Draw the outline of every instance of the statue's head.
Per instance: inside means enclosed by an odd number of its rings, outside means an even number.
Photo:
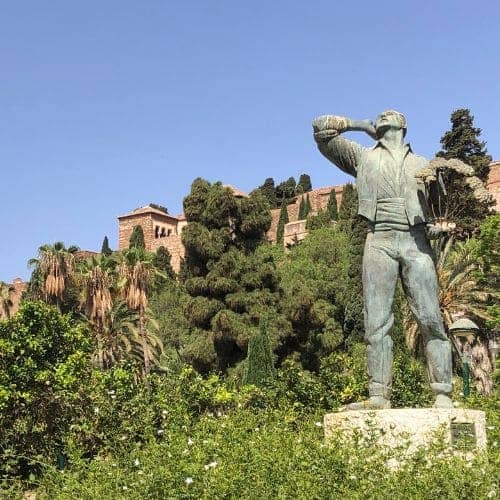
[[[397,111],[393,110],[386,110],[379,115],[376,120],[375,125],[376,132],[378,137],[382,137],[387,129],[403,129],[403,138],[406,134],[407,128],[407,124],[405,116],[401,113]]]

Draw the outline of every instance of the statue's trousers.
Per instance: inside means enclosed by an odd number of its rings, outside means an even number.
[[[369,390],[370,396],[382,396],[390,399],[392,379],[392,342],[390,332],[393,322],[392,306],[396,283],[399,274],[411,309],[417,321],[424,342],[431,388],[435,393],[450,394],[452,389],[451,380],[452,363],[451,358],[451,344],[445,333],[438,301],[438,285],[432,251],[423,225],[413,226],[407,231],[389,230],[368,232],[363,259],[363,275],[365,338],[367,345],[367,358],[370,381]]]

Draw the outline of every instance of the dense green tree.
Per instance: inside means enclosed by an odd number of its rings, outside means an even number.
[[[275,189],[275,182],[273,178],[266,178],[263,184],[258,188],[262,193],[269,203],[270,208],[272,209],[277,207],[277,201]]]
[[[311,211],[312,207],[309,195],[308,193],[306,196],[306,204],[305,213],[306,219],[307,217]]]
[[[288,211],[288,206],[284,198],[283,199],[277,227],[276,240],[279,245],[283,244],[284,233],[284,229],[285,225],[289,222]]]
[[[285,181],[281,182],[276,188],[276,197],[279,201],[285,199],[287,204],[295,197],[296,183],[294,177],[290,177]]]
[[[474,118],[471,114],[469,109],[458,109],[451,114],[451,129],[442,136],[441,141],[442,148],[436,156],[448,159],[456,158],[473,167],[476,176],[486,183],[489,173],[489,168],[492,158],[487,153],[485,142],[480,140],[481,129],[474,126]],[[480,224],[489,213],[491,203],[478,201],[473,195],[472,189],[465,185],[462,177],[452,170],[443,171],[443,179],[446,186],[447,194],[445,202],[447,213],[441,214],[456,222],[463,236],[468,236],[477,232]],[[439,213],[439,206],[433,208],[435,213]]]
[[[349,264],[348,279],[346,293],[344,300],[345,307],[344,312],[344,331],[349,335],[354,334],[356,339],[360,339],[364,336],[363,313],[362,270],[362,260],[367,229],[367,223],[357,215],[358,207],[358,199],[357,192],[352,184],[346,184],[343,191],[342,200],[339,210],[338,223],[339,229],[345,233],[349,241]]]
[[[109,245],[109,241],[107,236],[105,236],[103,240],[102,246],[101,249],[101,253],[106,256],[110,256],[112,254],[112,250]]]
[[[338,220],[338,211],[336,195],[335,189],[332,189],[331,193],[330,193],[327,205],[327,212],[331,221],[335,221]]]
[[[196,338],[196,329],[192,327],[188,318],[184,313],[191,298],[187,293],[182,284],[174,280],[169,280],[158,289],[151,299],[150,304],[151,311],[158,324],[158,334],[164,346],[164,351],[161,361],[161,366],[170,369],[178,369],[183,363],[194,362],[200,359],[205,359],[206,353],[199,353],[193,356],[193,347],[197,347]],[[215,356],[207,363],[208,367],[215,362]],[[209,350],[213,352],[213,347]],[[195,367],[200,369],[200,365]]]
[[[327,210],[320,209],[316,215],[308,216],[306,226],[307,230],[312,230],[324,227],[327,227],[331,225],[330,217]]]
[[[312,184],[310,176],[307,174],[301,174],[301,175],[297,184],[296,190],[298,194],[302,193],[306,193],[312,190]]]
[[[61,315],[57,309],[42,302],[25,301],[21,306],[17,314],[9,320],[0,322],[0,342],[2,354],[0,358],[0,450],[0,476],[19,474],[25,477],[39,469],[40,460],[49,463],[53,462],[60,448],[64,435],[75,421],[76,416],[72,410],[72,400],[85,384],[85,376],[90,365],[91,337],[83,323],[76,324],[68,315]]]
[[[153,258],[153,264],[157,270],[161,271],[161,275],[155,275],[153,288],[158,291],[169,281],[175,278],[175,273],[171,263],[171,255],[169,251],[164,246],[160,246],[156,251]]]
[[[129,248],[132,248],[145,249],[145,242],[144,233],[142,227],[139,225],[134,226],[134,227],[129,240]]]
[[[246,198],[236,198],[229,189],[225,188],[219,183],[212,184],[197,178],[193,183],[190,194],[184,199],[184,209],[189,224],[183,230],[182,239],[186,249],[182,280],[190,297],[183,306],[191,331],[191,338],[183,350],[184,359],[188,359],[201,371],[206,371],[215,367],[224,370],[245,358],[248,340],[255,328],[261,311],[277,303],[278,285],[272,261],[261,257],[256,251],[260,244],[266,241],[266,234],[271,222],[269,204],[260,190],[255,190]]]
[[[308,200],[304,194],[301,198],[299,206],[298,216],[298,220],[303,220],[307,218],[309,211],[310,205],[308,204]]]
[[[334,351],[344,340],[343,328],[346,290],[348,279],[349,259],[349,241],[345,233],[330,226],[311,231],[308,237],[298,245],[291,248],[289,252],[281,252],[278,259],[278,268],[280,276],[280,284],[283,291],[280,308],[285,316],[292,323],[292,332],[288,335],[283,334],[276,352],[280,361],[287,357],[301,362],[304,367],[311,370],[318,370],[320,358]]]
[[[265,320],[261,320],[257,332],[249,339],[245,374],[243,380],[244,384],[252,384],[258,386],[262,386],[265,382],[275,379],[276,373],[271,345],[267,330],[267,325]]]

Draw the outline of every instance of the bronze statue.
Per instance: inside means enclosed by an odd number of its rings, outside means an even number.
[[[369,400],[349,405],[348,409],[379,409],[390,408],[392,373],[392,342],[390,331],[393,324],[392,302],[399,275],[411,309],[415,316],[424,340],[431,387],[436,396],[435,408],[449,408],[453,407],[450,395],[452,390],[451,377],[452,367],[450,342],[445,332],[438,301],[438,284],[429,237],[436,237],[441,230],[432,223],[423,185],[416,182],[415,174],[427,164],[427,160],[414,154],[409,145],[403,142],[408,127],[404,115],[390,109],[380,114],[374,124],[369,120],[353,120],[343,117],[329,115],[319,117],[313,121],[314,137],[322,154],[342,170],[356,177],[359,206],[358,214],[368,221],[370,228],[365,245],[363,260],[363,283],[365,338],[367,345],[368,370],[370,379]],[[364,131],[377,142],[372,148],[366,148],[341,136],[345,131]]]

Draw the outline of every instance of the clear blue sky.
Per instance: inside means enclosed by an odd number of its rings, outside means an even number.
[[[451,110],[469,106],[494,158],[500,159],[500,145],[497,132],[500,115],[499,34],[500,3],[489,0],[339,2],[332,0],[290,1],[90,0],[75,2],[64,0],[19,0],[0,3],[0,147],[2,215],[0,250],[0,280],[29,276],[26,261],[35,255],[39,245],[59,240],[88,249],[99,249],[105,234],[115,248],[117,237],[117,215],[150,202],[166,205],[172,213],[177,213],[193,179],[199,176],[236,185],[247,192],[271,175],[277,181],[307,171],[316,186],[342,183],[348,179],[318,154],[311,136],[311,119],[320,114],[331,113],[373,118],[386,107],[404,111],[409,121],[408,138],[416,152],[430,157],[437,151],[442,133],[448,129]]]

